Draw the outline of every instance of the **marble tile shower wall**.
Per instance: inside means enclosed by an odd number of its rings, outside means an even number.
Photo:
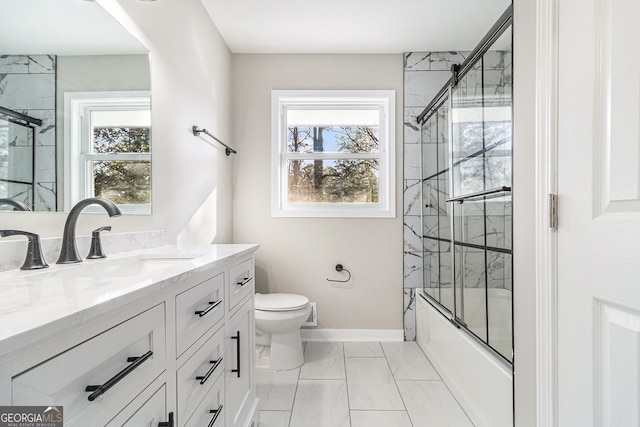
[[[466,52],[412,52],[404,54],[404,179],[403,183],[404,197],[404,319],[405,340],[410,341],[415,340],[416,334],[415,306],[416,288],[422,288],[423,277],[422,220],[422,189],[421,130],[417,121],[417,117],[450,77],[451,65],[463,62],[466,57]]]
[[[35,171],[34,200],[35,210],[44,211],[56,211],[55,122],[56,55],[0,55],[0,106],[43,120],[42,126],[35,126]],[[16,152],[16,157],[31,158],[26,152],[31,150],[31,138],[27,140],[26,136],[22,138],[2,138],[6,141],[0,140],[0,149],[5,152],[10,150]],[[24,185],[15,185],[8,188],[8,197],[16,196],[25,191]],[[5,162],[0,162],[0,174],[7,175],[9,166]]]

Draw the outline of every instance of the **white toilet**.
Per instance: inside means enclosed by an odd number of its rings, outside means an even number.
[[[284,293],[277,293],[267,294],[255,293],[255,315],[257,362],[258,367],[263,367],[275,370],[286,370],[300,367],[304,362],[300,333],[300,329],[311,312],[308,298],[300,295]]]

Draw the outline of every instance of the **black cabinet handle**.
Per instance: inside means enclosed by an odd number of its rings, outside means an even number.
[[[246,278],[244,278],[243,281],[237,282],[237,285],[242,286],[243,286],[250,282],[253,279],[250,277]]]
[[[215,423],[218,417],[222,411],[223,407],[223,405],[221,405],[215,410],[211,410],[208,412],[215,414],[211,421],[209,422],[208,427],[212,427]]]
[[[230,338],[236,340],[236,343],[237,369],[232,369],[231,372],[233,373],[237,373],[237,377],[240,378],[241,375],[240,370],[241,358],[240,354],[241,348],[240,335],[240,331],[237,331],[236,337],[235,335]]]
[[[199,315],[199,317],[202,317],[206,315],[215,308],[222,302],[222,298],[220,300],[212,302],[213,301],[209,301],[209,307],[208,307],[204,310],[199,311],[195,311],[195,314]]]
[[[214,361],[210,361],[211,365],[212,363],[213,365],[204,376],[196,376],[196,380],[199,380],[201,385],[202,385],[208,380],[211,375],[220,364],[222,362],[223,358],[221,357]]]
[[[93,401],[100,396],[108,391],[112,387],[131,373],[154,354],[150,351],[139,357],[131,357],[127,358],[127,362],[132,363],[118,373],[102,385],[91,385],[86,387],[85,392],[93,392],[88,397],[88,401]]]
[[[164,422],[160,422],[158,425],[158,427],[174,427],[174,413],[172,412],[171,411],[168,415],[168,421]]]

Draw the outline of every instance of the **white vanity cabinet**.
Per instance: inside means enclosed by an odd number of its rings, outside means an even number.
[[[181,369],[192,370],[189,366],[198,366],[199,377],[190,374],[188,381],[182,381],[179,374],[178,394],[179,398],[189,400],[181,406],[190,408],[180,411],[180,403],[178,420],[185,420],[184,426],[225,426],[232,427],[257,426],[258,411],[255,385],[254,272],[253,257],[232,264],[226,274],[226,302],[224,306],[225,318],[224,326],[197,351]],[[213,372],[207,380],[212,384],[208,388],[195,379],[207,374]],[[216,364],[224,365],[224,375],[219,375],[215,369]],[[188,394],[207,394],[202,400],[188,397]],[[202,300],[201,307],[213,302],[215,298]],[[181,383],[185,393],[181,395]]]
[[[14,335],[0,333],[0,405],[63,406],[65,426],[160,426],[171,427],[210,426],[257,427],[258,403],[255,392],[254,309],[254,254],[258,245],[212,245],[213,255],[203,257],[178,273],[170,271],[166,277],[111,281],[103,279],[42,280],[42,290],[34,292],[32,279],[24,295],[35,295],[40,304],[46,292],[55,292],[55,285],[73,297],[64,301],[64,310],[84,299],[79,295],[83,290],[104,287],[102,295],[89,295],[90,310],[79,310]],[[26,318],[30,313],[7,310],[0,304],[0,324]],[[55,313],[55,307],[46,307],[47,312]],[[133,292],[133,283],[141,283]],[[23,282],[13,280],[17,287]]]
[[[179,426],[202,425],[221,426],[225,424],[224,410],[224,396],[225,392],[223,372],[229,367],[225,355],[226,343],[224,326],[226,319],[224,291],[227,287],[225,278],[229,275],[227,269],[214,277],[206,280],[176,296],[176,326],[177,332],[176,351],[178,355],[177,384],[177,420]]]

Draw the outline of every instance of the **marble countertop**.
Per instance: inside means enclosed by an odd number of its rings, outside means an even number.
[[[0,273],[0,355],[76,325],[175,284],[203,271],[255,252],[260,246],[253,244],[221,244],[223,245],[165,246],[110,255],[107,259],[85,260],[80,264],[52,265],[48,269],[28,271],[14,270]]]

